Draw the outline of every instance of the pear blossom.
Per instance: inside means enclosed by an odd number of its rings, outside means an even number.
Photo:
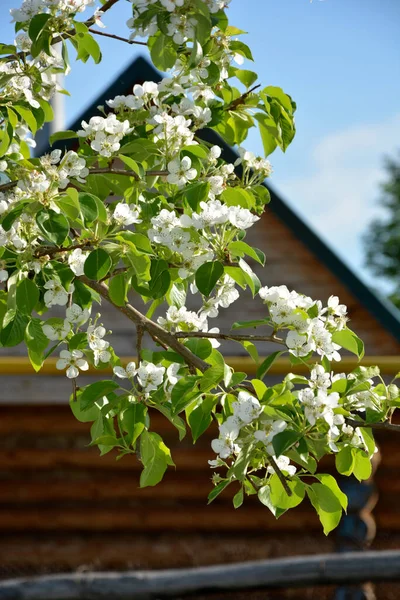
[[[139,218],[140,212],[140,208],[133,204],[118,203],[114,209],[113,218],[115,222],[119,225],[123,226],[127,226],[133,224],[140,223],[143,221]]]
[[[47,307],[55,305],[65,306],[68,301],[68,293],[59,281],[55,280],[49,280],[44,284],[44,288],[47,290],[44,295],[44,301]],[[70,290],[74,287],[70,285]]]
[[[70,352],[66,350],[62,350],[60,353],[60,357],[56,364],[56,368],[59,370],[63,370],[66,369],[66,376],[71,379],[78,377],[80,371],[86,371],[89,369],[89,365],[87,361],[83,358],[83,352],[77,350],[73,350]]]
[[[240,420],[247,424],[251,423],[255,419],[259,416],[262,411],[262,407],[257,399],[247,392],[241,390],[238,394],[237,402],[234,402],[232,406],[234,413],[234,415],[240,418]]]
[[[194,179],[197,175],[197,170],[191,167],[191,159],[186,156],[179,160],[179,158],[173,160],[168,163],[168,168],[169,174],[167,177],[167,182],[178,185],[178,187],[182,187],[188,182]]]
[[[125,378],[132,378],[135,376],[136,372],[136,366],[135,362],[129,362],[126,367],[127,368],[124,368],[120,366],[115,366],[113,369],[114,374],[118,377],[122,379]]]
[[[4,269],[0,269],[0,282],[6,282],[9,276],[8,271]]]
[[[145,392],[150,392],[157,389],[161,384],[163,380],[165,371],[165,367],[160,367],[150,362],[142,361],[139,366],[137,370],[137,376],[139,383],[142,387]]]
[[[87,252],[83,252],[81,248],[76,248],[69,254],[68,258],[68,262],[69,266],[76,276],[84,275],[84,264],[89,253]]]
[[[52,341],[60,341],[64,339],[69,334],[71,330],[71,326],[68,320],[66,319],[63,321],[48,323],[43,323],[42,328],[43,332],[48,339]]]
[[[73,303],[71,306],[66,309],[66,318],[69,323],[78,325],[79,326],[83,325],[89,318],[90,314],[89,310],[85,308],[83,309],[77,304]]]

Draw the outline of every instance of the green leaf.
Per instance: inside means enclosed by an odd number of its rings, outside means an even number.
[[[20,312],[24,314],[31,315],[32,312],[36,305],[39,300],[39,290],[35,282],[30,279],[26,278],[18,283],[16,293],[16,302],[17,308]]]
[[[219,383],[224,379],[225,375],[225,370],[224,365],[216,365],[211,367],[205,371],[202,378],[201,378],[199,386],[202,391],[209,391],[215,387]]]
[[[42,210],[36,215],[36,222],[41,232],[46,239],[57,245],[62,245],[69,233],[69,225],[68,221],[63,214],[59,214],[50,209]]]
[[[285,351],[276,351],[266,358],[258,368],[257,371],[257,377],[258,379],[262,379],[266,374],[268,372],[275,360],[285,353]]]
[[[140,477],[140,487],[154,486],[161,481],[168,465],[174,466],[171,456],[170,451],[164,443],[161,437],[156,433],[144,431],[141,436],[140,451],[141,457],[144,467]]]
[[[269,485],[266,485],[261,487],[258,491],[258,498],[262,504],[263,504],[268,507],[274,516],[276,516],[276,508],[273,504],[271,500],[271,489]]]
[[[338,344],[349,351],[358,356],[360,360],[364,357],[364,345],[362,341],[354,332],[347,328],[340,331],[334,332],[332,336],[332,341]]]
[[[101,380],[103,381],[98,381],[83,388],[80,397],[80,407],[82,411],[84,411],[92,407],[96,401],[101,399],[108,394],[113,391],[119,388],[119,384],[111,380]]]
[[[67,131],[60,131],[55,133],[51,135],[49,139],[51,147],[55,142],[56,142],[60,140],[75,139],[79,137],[75,131],[69,130],[65,130]]]
[[[353,473],[356,478],[360,481],[369,479],[372,473],[372,466],[371,461],[368,455],[364,450],[357,448],[352,448],[352,452],[355,460],[354,464]]]
[[[335,464],[337,471],[341,474],[346,476],[350,476],[353,472],[355,464],[355,458],[353,454],[350,446],[346,446],[338,452],[335,456]]]
[[[49,342],[48,338],[44,334],[42,328],[42,322],[38,319],[34,318],[29,322],[26,328],[24,336],[24,340],[27,347],[30,361],[35,371],[39,371],[44,361],[44,352],[47,347]]]
[[[337,482],[333,476],[328,474],[315,474],[315,477],[324,485],[330,488],[331,490],[337,498],[342,507],[344,511],[347,511],[348,501],[347,497],[342,491],[339,487]]]
[[[276,458],[285,453],[286,449],[287,450],[302,437],[301,433],[291,430],[285,430],[274,436],[272,443],[275,452]]]
[[[324,534],[328,535],[332,530],[336,528],[340,521],[342,514],[342,506],[340,501],[331,488],[321,483],[316,483],[307,487],[307,494],[318,515],[323,527]]]
[[[177,53],[173,45],[171,38],[162,34],[159,31],[155,38],[154,43],[150,43],[151,47],[150,52],[152,60],[155,66],[159,69],[163,71],[172,68],[176,61],[177,57]]]
[[[257,73],[254,72],[249,70],[241,69],[236,69],[235,74],[239,81],[248,88],[249,88],[254,84],[258,77]]]
[[[240,489],[235,495],[233,499],[233,505],[235,509],[239,508],[243,503],[244,497],[243,487],[240,488]]]
[[[271,118],[266,115],[262,113],[258,113],[254,116],[258,122],[260,135],[263,143],[264,153],[266,157],[270,155],[276,148],[278,144],[277,140],[279,133],[275,123]]]
[[[193,395],[193,391],[198,381],[198,377],[190,375],[180,379],[174,386],[171,393],[172,414],[175,415],[185,409],[188,404],[198,395],[197,392]]]
[[[210,184],[207,182],[200,182],[190,186],[186,186],[184,193],[184,197],[187,202],[194,212],[199,209],[200,202],[206,201],[209,195],[210,188]]]
[[[94,222],[99,216],[98,204],[94,195],[84,192],[79,194],[79,201],[82,217],[86,224],[90,224]]]
[[[305,494],[305,486],[303,482],[298,479],[290,480],[285,480],[292,493],[291,497],[287,494],[280,481],[278,476],[275,473],[270,480],[270,490],[271,488],[270,498],[272,506],[274,506],[276,511],[275,516],[279,517],[283,512],[300,504],[304,498]]]
[[[253,297],[257,294],[261,287],[261,283],[259,279],[255,274],[247,263],[241,258],[239,260],[239,265],[244,275],[246,282],[250,289],[253,295]]]
[[[212,421],[211,413],[215,406],[217,399],[213,396],[206,396],[206,398],[201,398],[198,402],[198,406],[191,411],[188,418],[188,422],[192,432],[193,442],[195,443],[200,436],[208,429]]]
[[[211,342],[207,339],[196,338],[192,338],[185,341],[185,346],[190,349],[192,353],[204,360],[208,358],[212,351],[212,346]]]
[[[43,13],[35,15],[30,21],[29,24],[28,34],[33,43],[34,43],[42,31],[45,27],[48,21],[53,16],[50,14],[46,14]]]
[[[112,261],[111,258],[106,251],[101,248],[91,251],[84,264],[84,273],[88,278],[93,280],[98,281],[104,278],[110,270],[112,265]]]
[[[170,286],[171,281],[171,277],[168,268],[168,263],[164,260],[153,259],[151,262],[150,273],[149,291],[152,298],[156,299],[164,297]]]
[[[125,275],[124,273],[120,273],[110,279],[109,284],[109,294],[112,302],[118,306],[124,306],[127,300],[127,291],[128,287]]]
[[[216,261],[207,262],[200,266],[195,275],[195,281],[196,285],[199,290],[203,295],[208,296],[214,288],[217,282],[224,273],[224,268],[220,262]]]
[[[243,347],[249,354],[256,364],[257,362],[258,364],[259,358],[258,351],[255,345],[249,341],[239,341]]]
[[[25,122],[29,128],[33,135],[35,135],[37,130],[37,122],[31,110],[23,106],[17,104],[13,104],[13,108],[22,118]]]
[[[77,33],[73,38],[76,42],[78,46],[78,50],[77,59],[81,59],[85,62],[87,59],[87,55],[91,56],[96,64],[100,62],[102,57],[101,50],[99,45],[96,41],[90,34],[86,33]]]
[[[127,433],[129,438],[129,444],[133,446],[145,428],[146,423],[147,407],[143,403],[137,402],[135,403],[130,403],[128,407],[121,413],[121,421],[124,429]]]
[[[234,241],[229,244],[228,248],[229,252],[236,256],[241,257],[245,255],[249,256],[262,265],[266,264],[265,263],[265,255],[262,251],[253,248],[246,243],[242,241]]]
[[[223,480],[216,486],[214,488],[209,494],[208,497],[208,504],[210,504],[225,488],[229,485],[230,481],[228,480]]]
[[[229,187],[222,193],[221,197],[228,206],[239,206],[243,208],[250,209],[255,208],[255,199],[252,193],[249,191],[239,187]]]
[[[28,317],[17,311],[9,311],[11,319],[7,319],[8,312],[3,320],[6,324],[0,332],[0,344],[4,347],[12,347],[17,345],[23,341],[26,328],[29,321]]]
[[[10,138],[6,130],[2,130],[4,131],[0,131],[0,157],[4,156],[8,149],[10,145]]]

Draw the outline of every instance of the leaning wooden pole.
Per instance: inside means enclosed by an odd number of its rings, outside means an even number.
[[[365,581],[387,581],[400,580],[400,551],[373,552],[313,555],[270,560],[195,568],[158,571],[138,571],[51,575],[40,577],[21,578],[0,582],[0,600],[87,600],[92,597],[98,600],[147,600],[153,598],[163,598],[200,592],[219,592],[242,589],[257,589],[279,587],[287,588],[314,585],[353,583]]]

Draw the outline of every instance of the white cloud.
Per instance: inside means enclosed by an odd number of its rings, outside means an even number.
[[[385,155],[394,155],[399,147],[400,133],[400,113],[384,122],[359,125],[328,135],[310,150],[310,171],[301,177],[279,181],[279,188],[290,203],[337,252],[354,268],[358,270],[363,266],[364,258],[361,237],[371,220],[381,212],[378,202],[380,192],[379,184],[387,177],[382,163]]]

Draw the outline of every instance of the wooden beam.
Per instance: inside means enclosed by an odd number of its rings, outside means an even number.
[[[220,592],[232,590],[263,589],[278,587],[290,588],[311,585],[319,585],[353,583],[368,581],[391,581],[400,579],[400,551],[385,551],[381,552],[355,552],[339,554],[323,554],[311,556],[302,556],[207,567],[158,571],[128,571],[123,573],[111,572],[99,573],[95,572],[54,575],[38,577],[22,578],[0,582],[0,600],[15,598],[22,600],[84,600],[89,597],[108,600],[149,599],[157,597],[174,597],[201,592]]]
[[[19,356],[0,356],[0,375],[34,375],[35,373],[27,357]],[[377,365],[383,374],[394,375],[400,371],[400,356],[370,356],[364,358],[360,364],[367,367]],[[293,366],[287,358],[276,359],[269,371],[269,375],[284,375],[291,371],[295,373],[304,374],[308,374],[308,368],[303,364]],[[226,356],[227,363],[237,371],[243,370],[250,375],[255,375],[257,366],[250,357],[242,356]],[[344,356],[341,361],[332,363],[332,369],[337,372],[350,372],[359,365],[356,357]],[[46,361],[42,368],[36,375],[49,376],[61,376],[65,377],[65,371],[56,370],[57,357],[49,357]],[[91,375],[101,377],[112,372],[111,368],[107,368],[100,371],[91,367],[87,373]],[[136,357],[121,357],[122,364],[126,364],[131,361],[137,361]],[[260,357],[260,362],[265,358]],[[314,364],[311,360],[310,364]]]

